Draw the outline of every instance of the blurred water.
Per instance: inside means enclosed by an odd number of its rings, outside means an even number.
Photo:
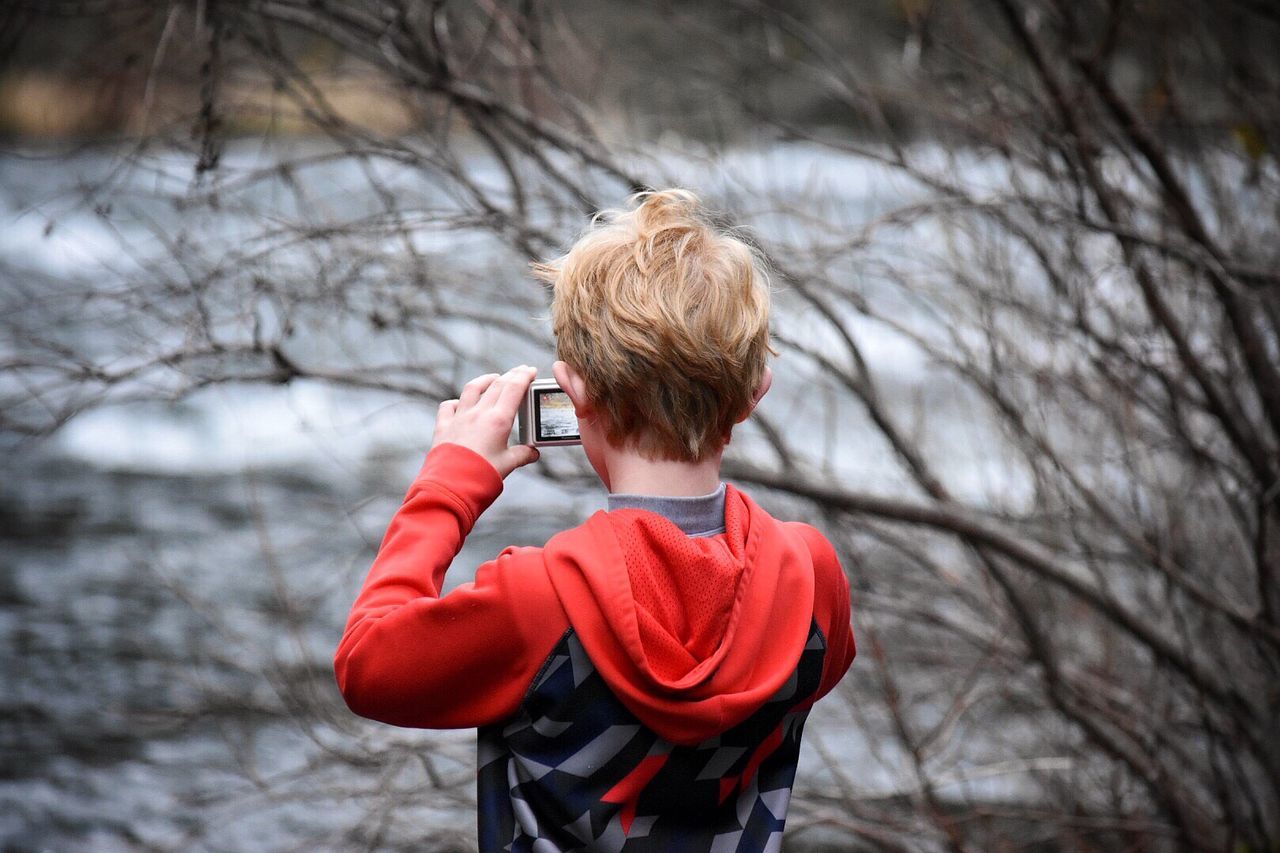
[[[299,381],[286,386],[212,386],[176,404],[142,403],[91,410],[35,446],[7,435],[0,477],[0,674],[6,687],[0,699],[0,840],[8,850],[336,849],[380,839],[385,845],[468,832],[472,733],[395,732],[350,718],[333,687],[330,660],[348,607],[430,439],[432,405],[394,395]],[[67,339],[113,334],[110,325],[56,299],[58,284],[107,268],[123,278],[137,260],[91,211],[75,207],[75,186],[110,175],[112,156],[99,152],[48,162],[0,154],[0,290],[11,305],[33,290]],[[692,185],[736,192],[783,192],[827,207],[831,220],[864,221],[908,191],[883,173],[810,150],[739,153],[714,163],[671,159],[670,171]],[[806,437],[823,464],[868,492],[900,493],[906,482],[853,403],[800,363],[782,363],[762,409]],[[588,478],[579,449],[556,449],[545,465],[562,483],[525,469],[509,479],[505,493],[477,526],[449,577],[450,587],[469,579],[476,565],[508,544],[537,544],[604,505],[604,492]],[[937,413],[962,410],[964,401],[931,375],[920,352],[883,328],[851,314],[850,325],[888,394],[920,398]],[[1015,495],[1020,485],[980,426],[958,415],[947,429],[948,452],[938,463],[961,495]],[[877,768],[858,729],[834,702],[815,712],[811,735],[852,768],[863,790],[894,792],[902,778]],[[189,176],[189,162],[174,155],[167,166],[122,176],[141,214],[182,217],[163,198]],[[316,174],[308,197],[318,206],[375,207],[354,166],[340,164]],[[255,226],[222,214],[206,248],[213,253],[255,234]],[[455,235],[423,235],[423,253],[481,251],[483,238],[462,246]],[[833,782],[807,742],[800,778],[817,790]],[[435,755],[437,765],[373,763],[368,755],[402,754]],[[805,240],[790,218],[756,223],[780,239]],[[765,453],[763,439],[745,429],[733,453]],[[299,213],[289,194],[267,181],[256,193],[277,193],[281,212]],[[155,249],[140,219],[122,242]],[[321,352],[343,346],[336,336],[307,342]],[[510,352],[511,363],[537,356],[545,373],[550,354]],[[784,315],[778,321],[804,334],[804,318]],[[22,352],[20,341],[0,342],[8,354]]]

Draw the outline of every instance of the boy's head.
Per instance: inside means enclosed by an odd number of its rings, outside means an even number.
[[[551,315],[558,356],[579,375],[609,443],[618,447],[632,446],[645,458],[700,462],[723,449],[733,425],[747,416],[765,382],[768,356],[776,353],[769,340],[770,283],[762,255],[728,228],[711,223],[695,194],[685,189],[638,192],[628,198],[626,208],[601,210],[568,253],[547,263],[533,262],[534,275],[554,288]]]

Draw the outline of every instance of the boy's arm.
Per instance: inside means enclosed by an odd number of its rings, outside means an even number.
[[[539,559],[530,559],[526,549],[509,548],[477,570],[476,579],[441,598],[444,575],[478,517],[499,495],[505,475],[539,458],[536,448],[507,443],[518,408],[537,370],[522,365],[503,374],[485,374],[466,383],[458,399],[441,402],[430,452],[386,532],[377,557],[353,608],[335,658],[335,673],[344,699],[355,713],[393,724],[428,727],[472,727],[501,719],[514,711],[537,669],[563,629],[547,640],[562,614]]]
[[[513,714],[542,662],[567,625],[539,559],[529,559],[531,549],[509,548],[479,568],[475,580],[440,597],[446,571],[481,513],[499,496],[504,482],[498,472],[483,456],[459,444],[440,443],[431,450],[386,532],[376,558],[354,604],[334,660],[339,689],[350,708],[359,715],[397,725],[440,728],[479,726]]]

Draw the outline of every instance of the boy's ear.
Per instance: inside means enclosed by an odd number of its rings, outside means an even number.
[[[767,393],[771,386],[772,380],[772,372],[770,367],[765,366],[760,383],[752,395],[752,400],[748,409],[738,418],[737,422],[739,423],[747,419],[763,397]]]
[[[570,365],[563,361],[558,360],[553,363],[553,375],[560,386],[569,396],[575,406],[575,415],[580,418],[589,417],[592,413],[592,407],[587,397],[585,381]]]

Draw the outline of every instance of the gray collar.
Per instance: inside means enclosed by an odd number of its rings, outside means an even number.
[[[646,510],[665,516],[689,536],[711,536],[725,531],[725,483],[721,482],[716,490],[710,494],[698,496],[663,496],[617,493],[608,494],[608,511],[628,508]]]

